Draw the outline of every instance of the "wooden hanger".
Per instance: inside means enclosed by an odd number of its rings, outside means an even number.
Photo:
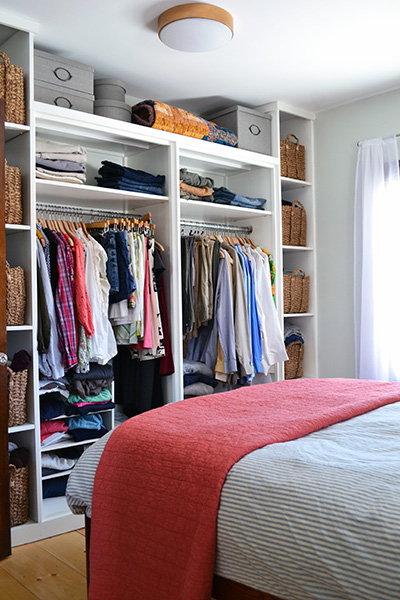
[[[87,229],[104,229],[108,228],[111,223],[110,220],[106,220],[108,221],[102,221],[91,223],[87,223],[86,226]],[[115,219],[111,220],[116,222],[116,220]]]
[[[80,220],[79,224],[86,238],[89,239],[89,234],[87,230],[85,222],[81,221]]]

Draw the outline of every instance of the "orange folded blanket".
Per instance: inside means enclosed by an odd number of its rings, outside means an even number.
[[[292,440],[332,424],[400,400],[400,384],[346,379],[287,380],[180,401],[132,418],[116,429],[105,447],[95,478],[92,511],[89,600],[210,600],[215,554],[217,516],[221,489],[228,471],[244,455],[268,444]]]

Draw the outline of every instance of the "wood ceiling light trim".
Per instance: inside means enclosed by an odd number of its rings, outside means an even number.
[[[219,7],[213,5],[201,3],[190,3],[176,6],[169,9],[162,13],[159,17],[158,24],[159,34],[164,27],[169,24],[176,21],[191,18],[202,18],[217,21],[227,26],[231,30],[233,36],[234,30],[233,17],[229,12]]]

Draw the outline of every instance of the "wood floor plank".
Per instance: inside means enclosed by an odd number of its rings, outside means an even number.
[[[32,592],[40,600],[86,600],[86,578],[76,570],[65,564],[54,556],[36,544],[33,548],[29,545],[14,547],[12,556],[5,559],[1,565],[4,570]]]
[[[20,583],[0,566],[0,596],[1,600],[37,600],[37,596],[36,596]]]
[[[58,559],[76,570],[83,575],[86,576],[86,563],[85,538],[76,531],[73,531],[68,533],[39,541],[36,545],[47,551]]]
[[[85,528],[81,528],[83,529],[76,530],[77,532],[84,536],[85,536]]]

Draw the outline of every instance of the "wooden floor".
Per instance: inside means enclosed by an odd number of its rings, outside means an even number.
[[[11,556],[0,562],[0,600],[86,600],[86,565],[84,529],[65,534],[14,548]]]

